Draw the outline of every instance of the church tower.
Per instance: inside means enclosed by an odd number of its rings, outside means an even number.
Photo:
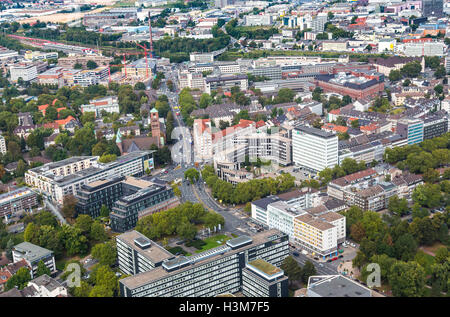
[[[160,141],[161,135],[161,129],[159,120],[159,116],[158,112],[156,108],[154,108],[150,110],[150,125],[151,129],[152,137],[157,137],[158,143],[158,147],[161,143],[161,139]]]

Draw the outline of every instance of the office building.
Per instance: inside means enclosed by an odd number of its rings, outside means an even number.
[[[408,145],[416,144],[422,142],[424,139],[424,123],[421,119],[407,118],[403,118],[397,122],[397,134],[403,137],[407,138]]]
[[[319,129],[300,125],[295,127],[292,136],[293,161],[297,166],[301,166],[313,172],[319,172],[328,167],[333,168],[338,162],[338,136],[332,133],[323,131]]]
[[[423,119],[424,123],[423,128],[423,139],[425,140],[440,136],[448,132],[449,122],[448,115],[445,110],[441,110],[427,116]]]
[[[31,278],[35,277],[38,268],[38,264],[41,260],[53,275],[56,271],[56,266],[53,251],[46,249],[28,242],[23,242],[13,247],[12,251],[13,259],[14,263],[24,260],[28,263],[27,264],[31,270],[30,269]]]
[[[27,187],[23,187],[21,188],[15,189],[6,193],[0,194],[0,217],[10,216],[17,212],[24,211],[31,211],[33,207],[35,207],[38,205],[36,193]]]
[[[442,42],[423,42],[421,43],[406,43],[404,46],[404,54],[407,56],[437,56],[441,57],[445,56],[446,48],[446,44]]]
[[[153,155],[154,151],[137,151],[118,157],[116,161],[105,164],[98,162],[98,157],[87,156],[73,157],[63,160],[46,164],[29,170],[25,174],[25,182],[29,185],[37,189],[47,198],[59,204],[63,204],[63,199],[65,195],[74,194],[80,189],[82,185],[114,176],[144,176],[145,170],[154,168],[153,159]]]
[[[112,203],[112,210],[110,214],[111,228],[117,232],[123,232],[132,229],[136,226],[138,219],[154,213],[176,207],[180,203],[179,198],[174,195],[173,189],[170,185],[149,181],[142,179],[137,179],[133,177],[126,177],[121,183],[123,188],[122,191],[123,195]]]
[[[135,230],[121,234],[116,237],[117,252],[119,268],[123,273],[130,275],[134,275],[152,270],[157,267],[161,266],[164,261],[173,259],[175,256],[162,247]]]
[[[280,231],[274,230],[267,230],[251,237],[242,236],[228,240],[225,245],[188,257],[180,256],[170,260],[163,260],[162,265],[119,281],[120,293],[125,297],[212,297],[226,293],[235,293],[243,291],[243,272],[247,264],[257,259],[261,259],[278,268],[289,253],[288,237]],[[268,275],[269,280],[264,282],[265,289],[273,289],[274,278],[280,278],[280,288],[284,287],[281,276]],[[247,293],[252,296],[249,285],[255,286],[256,282],[252,282],[250,274],[245,277]],[[152,261],[157,261],[168,256],[164,253],[161,258],[156,258]],[[263,283],[263,277],[259,277],[259,281]]]
[[[257,259],[247,263],[245,268],[242,271],[242,293],[247,297],[288,297],[288,279],[283,270],[261,259]]]
[[[24,63],[20,63],[22,64],[17,64],[10,67],[10,71],[11,81],[17,83],[20,77],[24,82],[28,82],[33,80],[37,78],[38,73],[36,65],[35,65],[31,63],[26,64]]]

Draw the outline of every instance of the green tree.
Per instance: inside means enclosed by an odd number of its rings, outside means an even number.
[[[86,67],[91,70],[96,69],[98,66],[99,65],[95,62],[91,60],[88,60],[86,64]]]
[[[108,217],[110,213],[110,209],[105,205],[103,204],[101,207],[100,212],[100,216],[103,217]]]
[[[51,272],[49,268],[45,265],[43,261],[42,260],[38,262],[38,265],[36,273],[36,277],[38,277],[45,274],[49,276],[51,276]]]
[[[200,173],[194,168],[190,168],[184,172],[184,175],[185,179],[189,179],[189,180],[191,183],[192,184],[199,179]]]
[[[307,284],[308,282],[309,277],[318,274],[314,265],[311,261],[307,260],[304,265],[302,269],[302,280],[304,284]]]
[[[90,238],[95,241],[104,241],[107,239],[107,235],[103,224],[98,221],[94,221],[91,226],[91,227],[89,235]]]
[[[112,243],[100,243],[95,245],[94,246],[91,252],[92,256],[99,261],[100,265],[104,265],[111,266],[116,262],[117,255],[117,251],[115,247]]]
[[[406,198],[399,199],[397,195],[394,195],[389,198],[388,209],[391,213],[401,216],[405,215],[407,213],[408,209],[408,203],[406,199]]]
[[[285,273],[288,277],[289,284],[292,285],[293,282],[298,281],[302,279],[302,269],[294,258],[290,256],[287,256],[283,261],[281,265],[281,268]]]
[[[31,279],[31,275],[29,269],[26,267],[21,267],[7,282],[5,286],[6,291],[11,289],[17,286],[20,290],[26,287],[28,283]]]
[[[392,291],[393,295],[397,297],[418,297],[422,296],[425,283],[425,271],[418,263],[413,261],[409,262],[400,262],[395,263],[392,267],[388,278]]]

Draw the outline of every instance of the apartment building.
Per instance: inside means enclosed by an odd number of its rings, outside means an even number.
[[[98,157],[87,156],[73,157],[61,161],[49,163],[29,170],[25,173],[25,183],[35,188],[49,199],[54,201],[59,204],[63,204],[63,199],[65,195],[74,194],[80,189],[82,185],[113,176],[142,176],[147,168],[153,169],[153,155],[154,151],[136,151],[119,157],[116,161],[104,164],[98,162]]]
[[[445,56],[447,46],[442,42],[425,42],[421,43],[406,43],[404,46],[404,54],[407,56],[441,56],[439,57]]]
[[[348,47],[348,41],[344,40],[338,41],[340,40],[336,40],[330,41],[327,40],[322,42],[322,51],[336,51],[343,52],[347,51]]]
[[[291,241],[294,241],[294,219],[298,214],[298,210],[295,208],[289,206],[286,202],[282,201],[278,201],[272,203],[267,206],[267,221],[266,225],[270,228],[274,228],[283,232],[286,233]]]
[[[38,205],[36,193],[30,189],[26,187],[22,187],[2,194],[0,194],[0,217],[10,216],[20,211],[31,211],[33,207],[35,207]]]
[[[90,100],[89,104],[83,105],[81,105],[81,111],[82,113],[87,112],[94,112],[96,117],[100,117],[102,116],[102,112],[104,111],[108,113],[120,113],[118,98],[115,96],[109,96],[105,97],[92,100]]]
[[[241,67],[238,63],[234,62],[226,61],[219,61],[221,62],[205,63],[194,63],[188,66],[188,71],[193,73],[214,72],[212,71],[217,70],[222,74],[237,74],[241,73]]]
[[[38,60],[57,59],[58,59],[58,53],[56,52],[50,52],[30,51],[26,51],[24,56],[25,60],[32,60],[30,61]]]
[[[208,162],[212,160],[212,128],[211,124],[210,119],[194,119],[193,130],[194,152],[194,158],[195,162]]]
[[[338,162],[338,135],[315,128],[299,125],[294,128],[292,138],[293,164],[303,167],[314,172],[319,172],[327,167],[333,168]]]
[[[49,250],[33,244],[29,242],[23,242],[13,247],[12,251],[13,259],[13,263],[25,260],[30,268],[31,278],[35,277],[38,267],[38,262],[42,261],[50,271],[52,274],[56,272],[56,265],[53,252]]]
[[[235,293],[243,291],[243,271],[246,267],[246,264],[258,259],[262,259],[274,266],[279,267],[284,259],[289,255],[288,236],[275,229],[259,233],[251,237],[247,236],[241,236],[227,241],[225,245],[188,257],[181,256],[168,260],[163,260],[165,254],[160,258],[153,259],[153,261],[162,261],[162,265],[119,281],[120,293],[125,297],[212,297],[226,293]],[[256,285],[246,276],[246,285]],[[269,278],[280,278],[282,277],[269,275]],[[284,290],[280,290],[277,294],[283,294]],[[132,262],[129,256],[127,262]],[[249,289],[247,294],[252,294]],[[285,287],[282,283],[279,287]]]

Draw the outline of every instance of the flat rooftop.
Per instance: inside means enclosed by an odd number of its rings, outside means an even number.
[[[51,255],[53,252],[49,250],[33,244],[28,242],[22,242],[14,247],[13,250],[18,252],[22,254],[22,257],[30,262],[34,262],[44,257]]]
[[[250,262],[248,264],[261,271],[270,276],[281,272],[282,270],[279,268],[261,259],[257,259]]]
[[[323,130],[311,127],[309,127],[301,125],[297,125],[294,129],[300,131],[316,136],[323,138],[332,138],[336,137],[337,139],[337,135],[333,133],[324,131]]]
[[[311,276],[308,287],[308,291],[312,291],[318,294],[323,297],[371,297],[371,290],[343,276],[339,275],[333,275],[329,276]]]
[[[279,231],[275,229],[271,229],[257,234],[252,237],[252,243],[245,246],[244,247],[229,251],[224,254],[219,254],[215,256],[210,257],[191,264],[182,268],[172,271],[168,272],[161,266],[149,271],[145,272],[132,276],[122,279],[121,282],[128,288],[132,290],[147,284],[153,281],[159,280],[159,279],[178,274],[180,273],[205,264],[220,258],[226,256],[241,252],[245,250],[268,241],[274,240],[284,235]],[[182,256],[180,260],[183,264],[187,257]],[[277,236],[279,237],[270,240],[271,236]]]
[[[134,230],[133,231],[127,232],[116,237],[123,242],[143,256],[150,260],[152,263],[156,263],[171,259],[174,255],[153,241],[149,239],[142,234]],[[149,240],[150,246],[144,249],[141,248],[135,244],[135,240],[143,242]]]

